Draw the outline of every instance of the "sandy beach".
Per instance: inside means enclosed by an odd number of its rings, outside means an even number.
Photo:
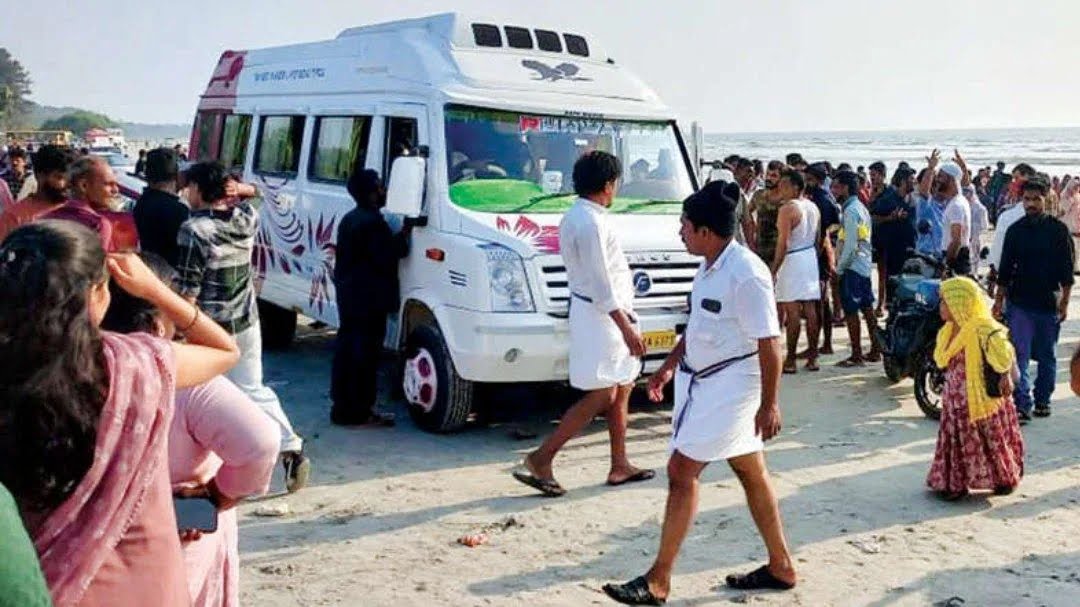
[[[297,495],[267,499],[241,506],[242,602],[251,605],[608,605],[599,587],[607,581],[628,579],[646,571],[657,546],[666,488],[664,474],[648,483],[613,490],[602,485],[607,468],[607,433],[600,420],[556,459],[556,474],[570,494],[557,500],[539,498],[510,478],[509,471],[538,440],[515,440],[508,425],[481,425],[456,435],[429,435],[413,427],[401,403],[392,405],[400,421],[392,430],[339,429],[328,424],[328,382],[333,334],[305,328],[290,351],[267,353],[267,373],[306,442],[315,467],[312,485]],[[846,353],[846,338],[839,340],[838,356],[824,358],[822,373],[784,376],[781,395],[785,429],[766,451],[802,580],[790,594],[748,594],[722,589],[723,576],[757,566],[764,554],[735,478],[725,464],[714,464],[703,474],[700,513],[676,567],[671,605],[943,605],[1076,605],[1080,600],[1080,409],[1068,386],[1068,358],[1080,336],[1080,308],[1076,296],[1062,335],[1054,416],[1025,427],[1026,475],[1017,493],[1003,497],[977,495],[959,503],[943,503],[923,489],[938,430],[914,405],[911,380],[890,387],[879,367],[843,371],[832,364]],[[662,471],[666,461],[671,407],[640,403],[633,407],[628,446],[635,463]],[[518,427],[546,435],[567,399],[524,388],[504,394],[491,406],[511,410],[528,405]],[[459,536],[486,532],[490,541],[474,549],[457,544]],[[284,505],[289,513],[275,518],[255,515]],[[280,469],[273,486],[281,488]]]

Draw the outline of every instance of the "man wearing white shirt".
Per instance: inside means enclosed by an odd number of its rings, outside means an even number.
[[[792,590],[798,579],[784,534],[778,505],[763,454],[764,443],[780,431],[779,391],[781,364],[778,320],[770,270],[754,253],[734,240],[739,191],[728,184],[712,183],[684,201],[681,235],[689,253],[705,257],[692,286],[690,318],[682,339],[648,383],[651,400],[662,400],[664,386],[674,378],[676,395],[668,471],[669,489],[658,554],[648,572],[624,584],[607,584],[602,588],[611,599],[629,605],[661,605],[669,598],[674,561],[692,526],[698,505],[699,477],[710,462],[725,460],[734,471],[744,489],[748,505],[768,553],[768,563],[747,574],[726,576],[726,585],[737,590]]]
[[[949,162],[939,168],[940,154],[936,148],[928,159],[928,169],[919,185],[920,193],[925,196],[931,196],[938,201],[946,201],[943,215],[944,231],[941,248],[946,265],[957,275],[969,275],[971,271],[970,249],[972,216],[970,204],[962,194],[961,183],[964,172],[959,165]]]
[[[621,174],[620,161],[615,157],[600,150],[583,155],[575,164],[573,174],[575,191],[579,197],[560,223],[560,246],[566,269],[571,298],[569,323],[570,333],[570,384],[588,394],[565,413],[558,428],[538,449],[526,456],[521,468],[513,472],[514,478],[550,497],[562,496],[566,491],[553,477],[552,462],[559,450],[599,414],[605,413],[611,444],[611,464],[607,479],[609,486],[648,480],[654,477],[654,471],[634,468],[626,456],[625,442],[630,391],[642,368],[641,358],[646,351],[632,308],[634,293],[629,265],[616,236],[608,225],[608,208],[612,204]]]

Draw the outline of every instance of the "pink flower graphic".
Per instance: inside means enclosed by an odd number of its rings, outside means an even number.
[[[560,253],[559,230],[557,225],[542,226],[522,215],[518,217],[513,227],[509,221],[501,216],[496,219],[496,227],[501,231],[509,233],[526,242],[539,252],[547,254],[556,254]]]

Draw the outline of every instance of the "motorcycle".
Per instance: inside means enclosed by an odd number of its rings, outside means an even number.
[[[910,250],[910,258],[905,262],[901,274],[889,279],[893,294],[888,301],[888,317],[884,328],[878,330],[879,341],[882,345],[885,375],[895,384],[908,376],[914,378],[916,403],[928,418],[939,419],[941,412],[941,396],[944,386],[944,371],[938,368],[932,357],[937,334],[943,323],[939,312],[940,284],[945,272],[945,264],[934,257]]]

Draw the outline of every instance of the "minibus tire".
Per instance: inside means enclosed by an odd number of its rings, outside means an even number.
[[[260,299],[257,302],[263,348],[270,350],[279,350],[288,348],[292,343],[296,334],[297,322],[297,313]]]
[[[461,378],[457,372],[442,334],[437,327],[425,325],[417,327],[411,332],[407,342],[406,353],[406,365],[423,351],[429,355],[434,364],[434,375],[437,382],[434,401],[429,410],[417,404],[407,403],[409,414],[419,428],[429,432],[446,433],[458,431],[465,426],[472,410],[474,387],[474,383]]]

